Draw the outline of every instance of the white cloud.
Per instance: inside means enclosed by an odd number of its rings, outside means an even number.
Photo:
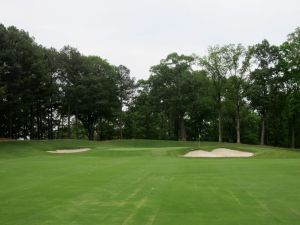
[[[209,45],[231,43],[254,44],[266,38],[277,45],[285,40],[287,34],[291,32],[300,24],[300,2],[296,0],[191,0],[106,0],[87,0],[83,1],[63,0],[42,1],[38,0],[1,0],[0,7],[0,21],[6,25],[14,25],[27,31],[36,38],[37,42],[49,47],[52,46],[58,49],[67,44],[77,47],[82,53],[97,55],[107,59],[114,64],[124,64],[130,68],[134,77],[147,79],[150,66],[156,64],[169,53],[176,51],[180,53],[190,54],[192,53],[203,54]]]

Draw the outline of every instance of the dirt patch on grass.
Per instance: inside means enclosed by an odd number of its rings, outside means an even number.
[[[248,152],[239,151],[230,149],[222,148],[217,148],[219,149],[214,149],[214,150],[210,152],[202,150],[197,150],[189,152],[188,153],[183,156],[185,157],[213,157],[211,158],[218,157],[250,157],[254,155],[254,153]]]
[[[61,149],[53,151],[48,151],[46,152],[53,153],[64,154],[68,153],[66,154],[71,153],[78,153],[88,151],[92,149],[89,148],[81,148],[77,149]]]

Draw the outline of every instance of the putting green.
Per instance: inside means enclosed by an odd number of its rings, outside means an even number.
[[[135,140],[96,142],[64,140],[66,141],[21,141],[0,143],[0,224],[7,225],[105,225],[197,225],[228,225],[279,224],[298,225],[300,220],[300,152],[277,148],[230,144],[201,143],[201,149],[210,150],[221,147],[245,151],[254,152],[255,156],[251,158],[206,159],[200,158],[184,158],[178,156],[198,147],[198,143],[188,142],[158,141]],[[73,154],[48,154],[50,150],[76,148],[79,147],[91,148],[91,151]]]

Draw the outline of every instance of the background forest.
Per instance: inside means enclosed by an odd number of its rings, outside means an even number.
[[[36,43],[28,33],[15,27],[6,27],[0,24],[0,137],[32,139],[54,139],[71,138],[95,140],[122,138],[162,139],[171,140],[198,140],[217,141],[296,147],[300,147],[300,28],[295,29],[280,46],[273,45],[266,40],[252,46],[243,47],[240,43],[209,47],[206,56],[171,53],[157,65],[151,66],[149,79],[135,81],[130,75],[130,70],[124,65],[115,66],[98,56],[87,56],[80,53],[76,48],[65,46],[59,51],[52,48],[46,48]]]

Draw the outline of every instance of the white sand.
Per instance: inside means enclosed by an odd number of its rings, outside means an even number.
[[[79,149],[64,149],[52,151],[48,151],[46,152],[53,153],[64,153],[62,154],[67,153],[76,153],[83,152],[91,150],[90,148],[81,148]]]
[[[250,157],[254,155],[254,153],[234,150],[223,148],[217,148],[219,149],[214,149],[214,150],[210,152],[201,150],[197,150],[189,152],[183,156],[186,157]]]

